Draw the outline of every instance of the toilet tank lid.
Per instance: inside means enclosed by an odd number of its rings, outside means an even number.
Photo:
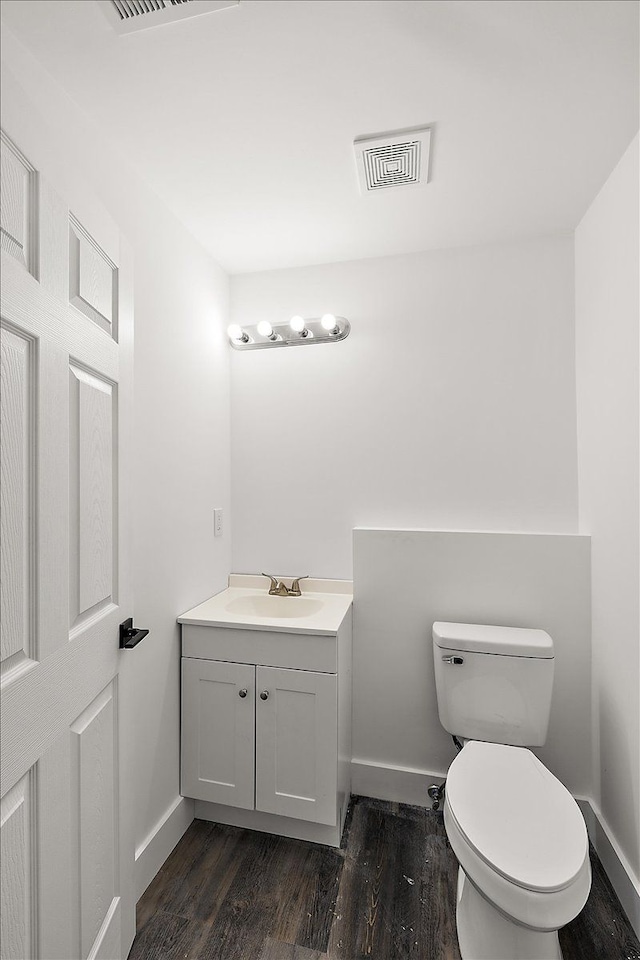
[[[553,639],[543,630],[537,629],[450,622],[434,622],[432,634],[434,643],[440,648],[498,655],[547,659],[554,658]]]

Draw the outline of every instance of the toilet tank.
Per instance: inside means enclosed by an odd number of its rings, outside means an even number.
[[[541,746],[546,740],[551,702],[554,668],[554,651],[552,638],[543,630],[461,623],[435,622],[433,626],[433,652],[439,716],[442,726],[451,734],[470,739],[520,746]]]

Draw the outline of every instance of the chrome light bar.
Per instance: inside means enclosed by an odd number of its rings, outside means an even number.
[[[296,316],[286,323],[272,326],[268,321],[264,320],[255,325],[231,325],[227,331],[231,347],[238,350],[247,350],[335,342],[345,339],[349,335],[351,328],[349,321],[343,317],[326,314],[320,318],[304,318]]]

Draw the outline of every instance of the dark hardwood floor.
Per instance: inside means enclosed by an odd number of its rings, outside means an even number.
[[[138,932],[128,960],[383,960],[460,960],[455,931],[455,899],[457,864],[446,838],[441,812],[354,796],[340,850],[197,820],[193,823],[138,903]],[[565,960],[640,960],[640,946],[593,851],[593,886],[584,912],[559,933]]]

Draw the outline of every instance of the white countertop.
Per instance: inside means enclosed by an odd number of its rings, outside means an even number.
[[[301,581],[302,597],[269,597],[268,592],[269,580],[260,576],[230,575],[229,587],[178,617],[178,622],[184,624],[319,635],[336,635],[352,604],[352,582],[331,580],[305,580]]]

